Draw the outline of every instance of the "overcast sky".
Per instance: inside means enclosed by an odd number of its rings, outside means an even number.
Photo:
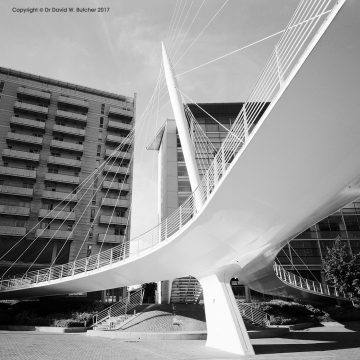
[[[166,40],[172,15],[177,14],[177,27],[173,25],[173,36],[167,46],[176,45],[180,48],[172,60],[176,60],[198,35],[226,0],[207,0],[201,8],[192,27],[188,29],[203,0],[8,0],[0,0],[1,54],[0,66],[7,67],[73,83],[130,96],[137,92],[137,113],[138,119],[152,93],[159,72],[161,60],[161,41]],[[176,67],[178,74],[279,31],[285,27],[299,1],[295,0],[229,0],[216,17],[196,41]],[[180,77],[178,86],[191,98],[198,102],[225,102],[244,101],[250,93],[278,38],[276,37]],[[156,128],[168,117],[172,117],[171,107],[165,106],[158,116],[146,117],[146,124],[140,125],[136,139],[136,153],[133,216],[133,230],[138,233],[154,225],[157,221],[156,172],[156,152],[142,151],[156,132]],[[43,7],[100,7],[110,7],[107,13],[45,13],[19,14],[12,8]]]

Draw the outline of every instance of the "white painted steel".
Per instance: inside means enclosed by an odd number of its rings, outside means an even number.
[[[130,257],[123,245],[76,262],[34,272],[1,282],[1,294],[3,298],[40,296],[73,292],[90,291],[184,276],[189,274],[201,278],[224,271],[231,266],[241,281],[250,282],[263,276],[262,271],[272,263],[279,249],[295,235],[342,206],[359,196],[358,180],[360,176],[360,166],[357,166],[360,149],[359,133],[360,129],[358,97],[360,90],[360,74],[358,70],[360,48],[357,36],[360,26],[358,16],[360,4],[354,0],[348,0],[312,53],[311,51],[345,1],[339,1],[323,23],[307,36],[309,41],[287,53],[291,66],[283,77],[283,85],[279,87],[276,60],[273,54],[254,91],[251,95],[232,130],[194,194],[176,211],[158,226],[132,241]],[[201,196],[204,205],[197,211],[194,205],[194,196]],[[277,48],[279,58],[287,44],[285,39]],[[244,110],[246,114],[248,136],[245,142]],[[262,114],[260,122],[255,125],[258,114]]]
[[[191,139],[187,120],[185,115],[184,108],[181,98],[177,88],[177,84],[172,67],[164,45],[162,42],[162,56],[166,81],[171,103],[178,132],[189,178],[192,191],[194,192],[200,184],[200,177],[196,161],[194,148]],[[198,206],[201,206],[200,202]]]

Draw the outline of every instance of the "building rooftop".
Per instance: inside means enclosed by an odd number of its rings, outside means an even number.
[[[108,98],[115,100],[124,101],[129,101],[133,102],[133,98],[121,95],[92,88],[84,86],[74,84],[58,80],[53,79],[46,77],[32,74],[8,68],[0,67],[0,74],[15,76],[30,80],[41,82],[43,83],[61,87],[67,89],[77,91],[85,92],[89,94],[100,96]]]

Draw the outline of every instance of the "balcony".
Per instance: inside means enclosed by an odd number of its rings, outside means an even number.
[[[45,190],[42,193],[42,198],[57,200],[61,200],[61,201],[65,200],[70,202],[71,201],[77,201],[77,194],[71,194],[62,192]]]
[[[18,94],[34,98],[39,99],[47,100],[50,101],[51,94],[47,92],[33,89],[23,87],[19,87],[17,90],[17,92]]]
[[[0,205],[0,214],[10,215],[15,216],[19,216],[28,217],[30,213],[30,208],[28,207],[15,206],[7,205]]]
[[[26,233],[26,228],[24,227],[6,226],[0,226],[0,235],[11,236],[24,236]]]
[[[105,189],[119,190],[126,191],[130,191],[130,184],[126,183],[121,183],[108,181],[104,181],[102,184],[102,187]]]
[[[69,126],[58,125],[54,125],[53,130],[53,132],[62,133],[68,134],[76,136],[83,138],[85,135],[85,130],[71,127]]]
[[[6,137],[8,141],[12,141],[16,142],[27,143],[38,145],[42,145],[43,141],[43,137],[39,137],[30,135],[21,134],[9,132]]]
[[[83,150],[84,146],[82,144],[78,144],[64,141],[55,140],[51,140],[50,147],[68,150],[70,151],[83,152]]]
[[[116,199],[106,198],[102,198],[101,205],[102,206],[120,207],[128,208],[129,206],[129,200],[127,199]]]
[[[36,105],[25,103],[18,101],[16,101],[14,105],[14,108],[19,110],[46,115],[48,114],[48,107]]]
[[[109,120],[108,124],[108,128],[120,130],[126,130],[131,131],[134,125],[125,123],[120,122],[112,121],[114,120]]]
[[[65,158],[57,156],[49,156],[48,159],[48,163],[54,164],[62,166],[72,167],[77,168],[81,168],[81,161],[78,160]]]
[[[111,116],[111,115],[120,117],[124,116],[129,117],[133,117],[134,115],[134,110],[132,109],[119,108],[111,106],[110,107],[108,115]]]
[[[102,234],[98,234],[98,237],[97,242],[107,243],[116,244],[120,244],[124,242],[125,237],[121,235],[114,235]]]
[[[120,159],[128,159],[128,161],[131,157],[131,153],[127,152],[115,151],[116,150],[106,149],[105,153],[105,157],[110,157],[110,156],[115,159],[115,158]]]
[[[60,97],[59,95],[58,102],[61,103],[66,104],[83,108],[88,108],[88,102],[84,100],[80,99],[72,98],[67,96],[61,95]]]
[[[45,181],[57,182],[62,183],[71,184],[75,184],[75,185],[79,184],[79,177],[68,175],[57,174],[51,173],[46,173],[45,176]]]
[[[127,138],[119,136],[112,135],[108,134],[106,138],[106,142],[118,144],[117,145],[123,144],[121,145],[131,145],[132,141],[130,138]]]
[[[65,240],[69,239],[73,239],[73,231],[58,230],[42,229],[37,229],[36,232],[36,237],[43,238],[47,238],[47,239],[51,238]]]
[[[60,220],[75,221],[75,214],[74,212],[66,211],[59,211],[53,210],[41,209],[40,208],[38,217],[40,218],[55,219]],[[61,208],[61,206],[58,207]]]
[[[16,168],[0,166],[0,175],[10,176],[15,177],[28,178],[35,179],[36,177],[36,171],[34,170],[29,170]]]
[[[105,215],[101,215],[100,218],[99,222],[103,224],[123,225],[127,225],[128,221],[128,219],[124,217],[110,216]]]
[[[13,150],[9,149],[4,149],[2,153],[2,156],[8,158],[12,158],[30,161],[37,162],[39,162],[40,155],[36,153],[32,153],[24,151]]]
[[[126,167],[115,166],[109,165],[105,165],[103,169],[103,173],[124,174],[130,175],[130,169]]]
[[[76,121],[85,122],[87,121],[87,115],[80,114],[72,112],[60,110],[57,110],[56,115],[56,117],[62,118],[69,119]]]
[[[44,130],[45,128],[45,122],[39,121],[37,120],[24,118],[20,117],[12,116],[10,120],[10,125],[15,125],[24,127],[28,128],[32,128]]]
[[[27,197],[32,197],[33,195],[33,188],[28,188],[11,186],[7,185],[0,185],[0,192],[1,194],[10,195],[20,196]]]

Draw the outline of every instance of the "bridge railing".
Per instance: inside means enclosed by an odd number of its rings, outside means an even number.
[[[311,49],[310,43],[315,39],[321,26],[328,24],[346,0],[302,0],[295,12],[257,82],[254,89],[242,108],[234,123],[198,187],[181,206],[159,224],[143,234],[125,243],[103,252],[66,264],[18,275],[12,278],[3,279],[0,283],[0,289],[5,290],[10,288],[27,287],[31,285],[97,270],[101,268],[123,260],[129,257],[136,257],[149,250],[168,239],[191,221],[201,210],[210,198],[229,169],[232,162],[249,140],[258,122],[271,102],[284,87],[289,77],[301,63],[301,57],[305,56]]]
[[[246,319],[257,325],[266,327],[270,325],[270,315],[263,311],[255,308],[254,307],[239,300],[236,300],[237,304],[239,310],[241,315]]]
[[[323,284],[319,282],[304,278],[291,272],[286,270],[283,266],[275,262],[273,266],[276,274],[280,280],[289,285],[312,293],[325,296],[341,298],[346,299],[346,294],[342,293],[335,287]]]
[[[111,329],[112,323],[114,319],[128,315],[126,314],[137,306],[142,304],[143,300],[144,290],[142,289],[137,289],[134,293],[130,294],[118,302],[99,312],[93,316],[93,322],[92,326],[95,327],[100,325],[106,323],[108,324],[108,328]]]

